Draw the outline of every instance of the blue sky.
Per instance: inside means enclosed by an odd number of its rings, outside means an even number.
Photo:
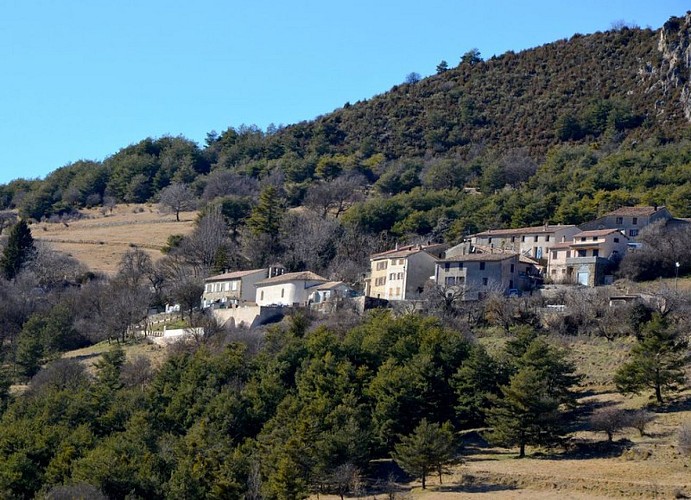
[[[412,72],[430,76],[441,59],[455,67],[463,53],[478,47],[483,58],[537,46],[576,34],[608,30],[616,20],[657,29],[672,15],[682,16],[689,7],[688,0],[511,1],[489,0],[352,0],[345,2],[306,0],[287,1],[159,0],[0,0],[0,184],[19,177],[36,178],[78,159],[101,160],[128,145],[150,136],[181,135],[201,143],[209,130],[221,131],[244,124],[289,124],[317,117],[345,104],[384,93]]]

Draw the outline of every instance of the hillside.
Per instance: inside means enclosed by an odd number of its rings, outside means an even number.
[[[86,206],[97,206],[110,201],[140,203],[156,199],[160,190],[173,182],[190,183],[204,200],[227,193],[205,193],[212,172],[231,172],[247,179],[281,184],[289,205],[301,205],[307,189],[313,184],[349,173],[359,172],[374,189],[370,194],[395,194],[420,184],[435,191],[444,186],[475,186],[487,195],[506,184],[520,188],[549,157],[549,152],[588,144],[600,160],[610,154],[642,149],[654,155],[657,148],[688,138],[691,101],[688,58],[691,15],[671,19],[659,30],[628,28],[571,37],[518,53],[509,52],[483,61],[477,52],[465,53],[459,65],[417,82],[401,84],[371,99],[348,104],[315,120],[263,131],[253,126],[230,128],[223,133],[209,132],[204,148],[182,137],[150,139],[125,147],[102,162],[79,161],[56,170],[43,181],[15,181],[0,188],[0,208],[19,208],[23,215],[37,220]],[[431,172],[443,161],[451,162],[440,182]],[[609,186],[604,191],[614,191],[621,187],[633,195],[630,186]],[[669,182],[655,179],[648,188]],[[689,179],[675,179],[677,186]]]
[[[65,224],[41,223],[32,226],[32,235],[37,241],[49,243],[54,249],[65,253],[75,258],[93,272],[102,272],[111,275],[115,273],[122,257],[125,253],[135,247],[139,248],[148,254],[154,262],[164,256],[161,250],[165,245],[169,236],[173,234],[188,235],[192,230],[195,213],[182,213],[180,222],[176,222],[174,215],[160,213],[156,207],[133,205],[118,205],[111,211],[105,212],[92,209],[83,211],[84,218],[71,221]]]

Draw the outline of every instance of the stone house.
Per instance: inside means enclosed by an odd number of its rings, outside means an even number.
[[[420,299],[426,283],[434,274],[436,260],[442,257],[446,246],[439,244],[428,245],[412,245],[401,247],[370,256],[370,275],[365,281],[365,296],[393,301],[400,300],[416,300]]]
[[[579,225],[580,229],[584,231],[592,230],[615,229],[619,231],[633,241],[638,235],[640,230],[648,225],[658,221],[669,221],[674,218],[665,206],[656,206],[649,206],[622,207],[606,214],[594,220]]]
[[[527,290],[531,288],[531,282],[530,275],[537,276],[537,271],[531,261],[525,260],[521,261],[521,257],[518,253],[502,252],[494,253],[474,253],[451,256],[436,261],[434,280],[440,286],[447,288],[450,293],[461,291],[464,300],[478,300],[484,297],[489,292],[497,292],[506,293],[510,290]]]
[[[553,246],[548,256],[547,277],[554,283],[576,283],[588,286],[595,286],[604,284],[610,269],[624,256],[628,249],[629,238],[617,229],[601,229],[581,232],[575,235],[571,241]]]
[[[553,245],[569,240],[572,236],[581,231],[576,225],[554,225],[546,224],[541,226],[506,229],[493,229],[471,235],[471,247],[485,247],[495,251],[514,252],[538,260],[547,258],[547,253]]]

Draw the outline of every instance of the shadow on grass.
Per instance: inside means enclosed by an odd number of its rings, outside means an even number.
[[[511,484],[502,484],[490,483],[483,479],[470,474],[465,474],[462,481],[456,484],[442,485],[435,487],[435,491],[442,492],[467,493],[488,493],[495,492],[516,490],[518,486]]]
[[[658,413],[672,413],[691,410],[691,397],[681,397],[662,405],[655,405],[653,404],[649,405],[648,409],[653,412]]]
[[[605,440],[592,442],[593,441],[577,441],[569,443],[569,447],[566,451],[559,453],[536,453],[530,456],[535,459],[556,460],[586,460],[606,458],[615,458],[621,456],[624,452],[632,447],[634,443],[628,439],[620,439],[610,442]]]

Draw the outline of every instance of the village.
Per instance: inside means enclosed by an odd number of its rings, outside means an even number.
[[[368,309],[406,303],[414,309],[426,301],[431,289],[451,300],[468,301],[482,300],[489,293],[498,293],[507,297],[541,293],[546,286],[577,287],[596,287],[613,284],[616,267],[628,252],[635,252],[643,246],[637,239],[641,230],[652,224],[659,224],[670,230],[690,223],[689,219],[675,218],[665,206],[623,207],[580,225],[545,224],[541,226],[509,229],[492,229],[471,235],[455,246],[431,242],[400,246],[370,256],[370,268],[360,284],[331,281],[310,271],[287,273],[280,264],[261,269],[227,272],[206,278],[201,304],[203,310],[210,310],[220,323],[235,326],[253,327],[280,319],[289,308],[306,308],[319,312],[330,312],[347,303],[361,313]]]

